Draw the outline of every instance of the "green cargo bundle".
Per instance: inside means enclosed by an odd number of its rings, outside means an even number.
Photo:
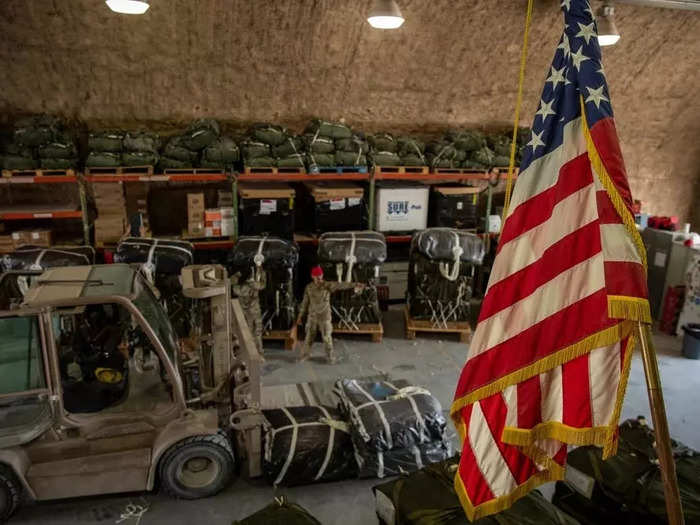
[[[170,138],[163,149],[162,155],[166,157],[184,162],[191,166],[193,166],[196,162],[198,157],[198,153],[189,149],[185,145],[185,138],[179,135]]]
[[[123,150],[124,131],[120,130],[102,130],[89,133],[88,140],[88,149],[91,151],[113,152],[118,153]]]
[[[407,136],[400,136],[396,138],[397,146],[397,151],[400,156],[415,155],[422,156],[425,152],[425,148],[426,146],[424,142],[415,138]]]
[[[384,152],[392,152],[396,153],[398,148],[397,142],[393,135],[383,132],[368,136],[368,139],[367,139],[372,150]]]
[[[322,167],[332,167],[336,166],[335,157],[335,153],[314,153],[310,152],[306,155],[308,167],[312,172],[315,168]]]
[[[255,123],[250,129],[248,133],[253,139],[267,144],[271,146],[278,146],[284,143],[288,136],[286,128],[268,123]]]
[[[113,152],[90,151],[86,159],[85,164],[88,167],[117,167],[121,165],[121,154]]]
[[[244,160],[247,164],[252,158],[267,157],[271,157],[271,149],[268,144],[250,139],[246,139],[240,143],[240,149]]]
[[[460,458],[455,457],[445,461],[429,465],[409,475],[373,487],[376,501],[377,514],[382,525],[467,525],[471,523],[466,516],[454,488],[454,479]],[[512,507],[499,513],[476,520],[473,525],[578,525],[578,521],[562,512],[549,502],[537,491],[532,492],[515,502]]]
[[[157,154],[161,145],[160,136],[156,133],[145,131],[129,131],[124,135],[123,146],[125,151],[134,152],[145,152]]]
[[[202,158],[202,163],[214,164],[218,163],[222,167],[230,166],[240,160],[240,151],[237,144],[231,137],[225,136],[220,136],[215,142],[210,145],[203,151]]]
[[[7,154],[2,157],[2,165],[3,169],[12,170],[27,170],[39,167],[39,161],[32,157],[28,157],[24,156]]]
[[[244,165],[250,167],[272,167],[277,166],[277,159],[269,156],[262,156],[260,157],[251,157],[244,160]]]
[[[329,137],[334,139],[351,138],[353,134],[350,128],[346,125],[342,123],[326,121],[318,119],[313,119],[304,131],[304,133],[318,136]]]
[[[298,136],[287,136],[281,144],[272,147],[272,152],[274,156],[279,158],[302,153],[304,152],[305,145],[303,137]]]
[[[188,161],[184,161],[168,157],[162,156],[159,160],[159,167],[161,170],[168,169],[186,169],[195,167],[193,162]]]
[[[304,137],[307,153],[321,154],[334,153],[335,151],[335,143],[332,138],[309,134],[305,134]]]
[[[511,148],[512,141],[510,137],[503,135],[489,135],[487,138],[487,143],[488,147],[492,150],[496,156],[502,156],[509,157]]]
[[[153,166],[157,164],[159,160],[159,155],[153,152],[137,151],[127,151],[122,154],[122,166]]]
[[[296,154],[292,154],[282,157],[276,159],[276,165],[279,167],[298,167],[302,168],[306,166],[305,165],[306,156],[300,152]]]
[[[52,141],[62,126],[60,119],[54,116],[43,114],[21,119],[15,123],[14,132],[14,142],[21,146],[34,148]]]
[[[335,156],[335,162],[337,166],[367,166],[367,156],[360,151],[356,152],[340,151],[336,151]]]
[[[377,166],[397,166],[401,165],[401,159],[395,152],[387,151],[376,151],[372,150],[368,155],[368,159],[372,165]]]
[[[484,146],[476,151],[472,152],[469,159],[478,163],[486,167],[493,167],[495,164],[495,158],[494,154],[492,150],[486,146]]]
[[[220,128],[217,120],[206,118],[194,120],[188,127],[183,136],[183,142],[184,146],[193,151],[200,151],[213,143],[220,136]]]
[[[78,162],[78,158],[40,158],[40,167],[43,169],[55,170],[62,169],[72,169],[77,168]]]
[[[321,523],[302,507],[297,504],[289,502],[285,497],[278,497],[269,505],[249,516],[239,521],[234,521],[232,525],[321,525]]]
[[[452,143],[444,140],[431,141],[426,147],[426,155],[425,155],[428,165],[432,168],[453,168],[459,166],[459,162],[456,158],[457,154],[457,150]]]
[[[51,142],[39,147],[38,150],[38,156],[41,158],[50,158],[73,159],[77,158],[77,149],[74,142],[70,141],[64,141],[60,142]]]
[[[469,152],[478,150],[479,149],[486,145],[486,138],[484,134],[475,130],[448,130],[445,136],[446,139],[454,144],[455,148],[461,150]]]
[[[427,161],[423,155],[412,154],[408,154],[400,157],[401,165],[406,166],[427,166]]]
[[[581,519],[586,524],[603,523],[599,509],[612,508],[621,515],[629,516],[638,523],[666,523],[665,497],[658,458],[655,448],[655,435],[642,417],[636,420],[627,420],[620,425],[620,437],[617,455],[603,461],[600,449],[595,447],[579,447],[568,454],[568,469],[575,468],[579,475],[566,478],[571,481],[569,488],[578,492],[566,494],[562,486],[558,490],[559,495],[554,502]],[[672,439],[672,449],[686,524],[700,523],[700,453]]]
[[[353,137],[349,138],[344,138],[335,140],[335,147],[336,151],[348,152],[357,153],[367,154],[369,150],[369,146],[366,140],[365,140],[358,135],[354,135]]]

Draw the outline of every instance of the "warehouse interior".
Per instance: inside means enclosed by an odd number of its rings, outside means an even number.
[[[696,0],[389,0],[148,0],[5,0],[0,7],[2,89],[0,93],[0,333],[9,334],[0,345],[0,501],[0,524],[129,523],[316,523],[331,524],[469,523],[461,493],[425,467],[448,464],[463,448],[451,409],[473,344],[506,336],[479,334],[477,326],[495,299],[500,248],[511,199],[537,151],[536,130],[558,55],[573,56],[578,28],[563,24],[568,9],[597,20],[598,35],[613,18],[617,43],[600,47],[602,74],[630,192],[622,192],[641,252],[626,260],[645,264],[649,316],[671,437],[693,450],[682,452],[673,444],[686,524],[700,523],[700,412],[693,402],[700,383],[700,107],[695,87],[700,81],[700,3]],[[605,523],[671,523],[654,433],[649,430],[651,455],[630,485],[645,488],[618,493],[604,485],[599,464],[632,471],[628,463],[600,462],[589,476],[570,448],[569,465],[576,474],[543,484],[517,506],[475,523]],[[644,417],[649,429],[655,421],[640,345],[617,380],[628,383],[619,422]],[[191,442],[230,459],[206,483],[186,455]],[[46,403],[47,423],[13,423],[23,409],[13,382],[27,368],[22,401]],[[405,403],[420,423],[363,420],[362,409]],[[377,15],[401,17],[398,28],[377,28],[367,19]],[[25,361],[13,361],[28,329],[30,351]],[[400,496],[402,490],[443,494],[435,499]],[[527,314],[490,329],[506,333]],[[593,48],[581,25],[579,52]],[[388,434],[375,442],[370,423]],[[101,343],[101,359],[84,355]],[[138,417],[126,422],[138,395]],[[561,49],[563,29],[574,47]]]

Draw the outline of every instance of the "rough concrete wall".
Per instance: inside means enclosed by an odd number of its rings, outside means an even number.
[[[364,21],[371,0],[152,0],[150,10],[143,16],[114,15],[100,0],[3,0],[0,4],[1,70],[0,112],[7,114],[46,111],[87,121],[91,125],[180,125],[193,117],[212,116],[237,125],[267,119],[300,128],[310,117],[345,118],[349,123],[368,130],[435,131],[451,126],[507,126],[513,115],[525,0],[400,0],[406,23],[397,31],[374,30]],[[692,199],[694,183],[700,179],[700,100],[695,95],[700,78],[700,13],[619,5],[617,21],[622,37],[617,46],[604,49],[604,61],[633,193],[645,203],[645,211],[690,217],[699,204]],[[527,124],[536,108],[542,84],[563,26],[557,0],[539,0],[534,15],[523,112]]]

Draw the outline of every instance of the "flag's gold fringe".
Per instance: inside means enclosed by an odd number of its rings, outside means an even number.
[[[615,406],[608,426],[617,429],[627,386],[631,365],[632,358],[636,344],[636,337],[633,330],[629,336],[621,371],[620,379],[618,385],[616,400]],[[616,431],[610,434],[603,447],[602,457],[604,460],[616,454],[618,445],[618,439],[619,435]]]
[[[496,514],[512,506],[518,500],[540,485],[545,483],[564,479],[565,469],[550,458],[544,451],[534,446],[523,447],[522,452],[531,458],[534,462],[544,468],[506,495],[488,501],[480,505],[474,506],[468,496],[459,472],[455,473],[454,487],[465,513],[470,521],[476,520],[488,515]]]
[[[583,132],[586,140],[588,156],[594,171],[599,178],[609,197],[617,213],[622,220],[636,247],[636,248],[645,269],[647,267],[646,252],[644,245],[635,223],[633,216],[625,204],[606,169],[592,139],[586,118],[585,109],[585,105],[582,95],[580,100],[583,123]]]
[[[541,423],[530,429],[522,429],[510,427],[503,428],[502,441],[509,444],[524,447],[546,439],[554,439],[568,444],[580,446],[589,445],[594,445],[602,447],[606,444],[609,438],[610,434],[615,432],[615,427],[602,426],[596,427],[580,428],[572,427],[555,421]]]
[[[647,299],[643,298],[629,296],[609,295],[607,299],[608,305],[608,317],[615,319],[624,319],[648,323],[652,322],[649,303]]]
[[[530,365],[518,370],[482,387],[455,400],[451,407],[450,413],[456,425],[460,421],[459,411],[465,406],[504,390],[508,386],[519,383],[556,367],[600,347],[610,345],[625,338],[631,332],[633,327],[630,322],[623,321],[613,326],[591,335],[575,343],[537,361]]]

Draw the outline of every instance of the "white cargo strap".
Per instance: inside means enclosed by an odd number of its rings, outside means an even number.
[[[86,255],[62,250],[54,249],[38,249],[39,253],[32,264],[29,269],[32,270],[42,270],[41,261],[46,253],[48,252],[73,256],[78,255],[82,257],[86,260],[86,264],[90,264],[90,259]]]
[[[322,464],[314,479],[315,481],[321,479],[330,461],[334,444],[336,427],[336,424],[340,424],[345,425],[346,430],[343,431],[347,432],[347,426],[344,422],[332,420],[327,410],[323,407],[319,405],[319,409],[323,412],[325,417],[320,419],[320,422],[329,425],[329,437],[325,456]]]
[[[263,254],[263,248],[266,241],[266,237],[262,237],[259,243],[258,248],[256,254],[253,259],[254,264],[258,267],[261,267],[265,260],[265,256]]]
[[[385,434],[388,446],[388,449],[393,448],[393,441],[389,423],[386,417],[386,415],[381,405],[382,401],[379,401],[372,397],[367,391],[362,388],[356,380],[351,380],[355,387],[370,401],[355,408],[359,425],[359,430],[362,436],[369,436],[369,435],[359,415],[359,410],[363,408],[371,405],[375,407],[384,427]]]
[[[417,405],[413,396],[418,395],[431,395],[430,391],[421,387],[415,386],[410,386],[398,389],[391,383],[387,382],[385,383],[397,390],[396,394],[388,397],[387,400],[407,399],[411,405],[416,417],[420,431],[420,442],[422,443],[428,441],[428,431],[423,417]]]
[[[293,416],[286,408],[282,407],[281,409],[291,422],[292,434],[289,451],[287,457],[283,466],[274,482],[274,485],[278,485],[284,478],[291,463],[295,453],[298,436],[298,428],[299,426]],[[281,427],[284,428],[291,428],[289,427]],[[280,429],[276,431],[282,430]]]
[[[355,254],[356,240],[356,236],[354,232],[350,232],[351,236],[351,243],[349,253],[346,257],[347,268],[346,275],[346,282],[352,282],[352,273],[353,267],[357,260]]]
[[[291,137],[288,137],[287,140],[291,145],[294,153],[292,154],[298,154],[294,141]]]
[[[336,274],[337,282],[342,282],[343,272],[343,263],[336,263],[335,267],[336,269]]]
[[[383,452],[379,451],[378,453],[377,451],[377,477],[381,479],[382,478],[384,477],[384,461]]]
[[[424,467],[423,466],[420,449],[416,446],[414,445],[411,449],[414,455],[414,457],[415,463],[418,469],[422,469]]]
[[[455,239],[455,245],[452,250],[453,256],[453,266],[451,271],[448,271],[448,263],[440,262],[439,267],[440,274],[446,279],[450,281],[455,281],[459,275],[461,255],[463,254],[463,250],[459,243],[459,237],[457,233],[453,232]]]
[[[153,257],[159,240],[155,238],[149,250],[148,255],[146,262],[142,265],[143,272],[147,279],[152,283],[154,283],[155,269],[155,265],[153,261]]]
[[[426,164],[424,156],[420,149],[418,147],[415,140],[410,140],[410,143],[413,148],[414,149],[424,165]]]

